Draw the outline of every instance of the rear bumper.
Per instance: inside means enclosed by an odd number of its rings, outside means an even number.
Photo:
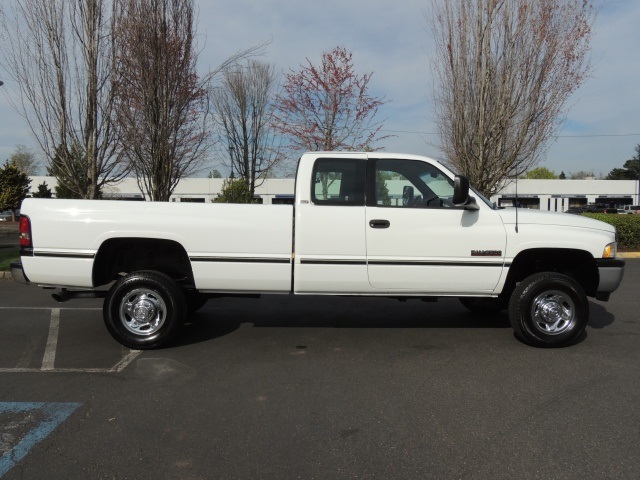
[[[596,295],[596,299],[606,301],[609,299],[610,294],[618,288],[624,275],[625,261],[620,259],[597,259],[596,261],[599,273],[599,282]]]
[[[23,269],[22,262],[14,262],[10,264],[10,269],[13,279],[17,282],[23,284],[28,284],[30,283]]]

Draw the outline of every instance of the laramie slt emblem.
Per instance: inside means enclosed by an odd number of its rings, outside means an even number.
[[[502,256],[502,251],[498,250],[471,250],[471,256],[484,256],[482,257],[491,256]]]

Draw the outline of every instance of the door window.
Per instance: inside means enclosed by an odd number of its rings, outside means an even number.
[[[431,164],[419,161],[408,160],[380,159],[375,161],[375,206],[382,206],[408,208],[444,208],[453,207],[454,182]]]

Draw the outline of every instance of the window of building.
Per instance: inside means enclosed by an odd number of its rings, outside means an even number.
[[[293,205],[295,200],[294,195],[288,195],[282,194],[284,195],[276,195],[271,201],[272,204],[282,204]]]

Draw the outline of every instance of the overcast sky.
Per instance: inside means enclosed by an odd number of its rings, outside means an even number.
[[[352,51],[355,67],[361,73],[374,72],[370,85],[372,95],[383,96],[390,101],[379,111],[380,118],[385,120],[385,132],[396,136],[384,142],[387,151],[413,153],[439,158],[432,113],[429,53],[431,41],[423,11],[429,0],[273,0],[199,0],[199,43],[202,50],[200,59],[201,69],[213,68],[236,51],[267,41],[264,60],[274,64],[277,71],[283,73],[296,68],[308,58],[316,64],[322,52],[339,45]],[[583,170],[605,175],[634,155],[634,149],[640,140],[640,3],[636,0],[608,0],[599,2],[600,12],[595,25],[592,52],[593,74],[572,98],[568,121],[540,166],[567,173]],[[5,95],[12,90],[5,88],[0,100],[0,161],[8,158],[18,144],[35,145],[21,117],[11,109]]]

